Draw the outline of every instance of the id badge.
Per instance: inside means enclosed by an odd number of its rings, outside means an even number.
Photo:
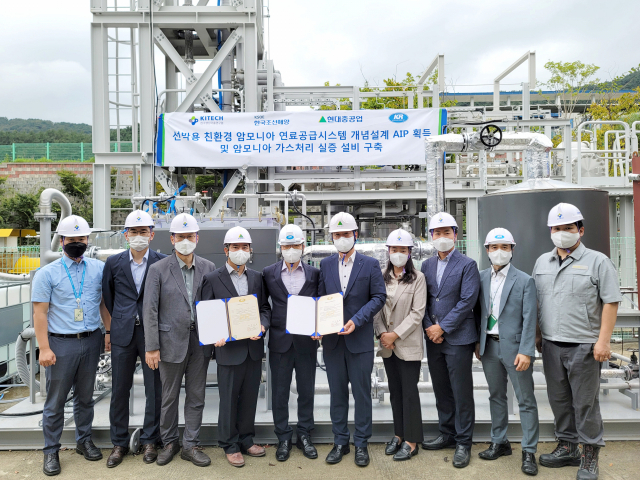
[[[83,309],[81,308],[78,308],[74,309],[74,321],[77,322],[82,322],[83,320]]]

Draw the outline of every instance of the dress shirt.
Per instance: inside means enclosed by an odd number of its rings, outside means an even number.
[[[510,266],[508,263],[504,268],[496,272],[492,266],[491,277],[490,300],[493,299],[492,303],[489,307],[492,308],[491,313],[497,321],[498,319],[500,308],[502,292]],[[496,323],[493,328],[487,332],[487,334],[498,335],[499,331],[498,321]]]
[[[347,292],[346,291],[357,253],[354,251],[352,255],[348,259],[343,262],[339,254],[338,258],[339,266],[339,273],[341,286],[343,294]]]
[[[130,264],[132,276],[138,293],[140,293],[141,288],[145,273],[149,255],[149,249],[147,249],[140,264],[136,263],[132,255],[131,250],[129,250]]]
[[[194,308],[193,283],[194,279],[195,267],[193,260],[190,267],[184,262],[176,255],[179,264],[189,300],[190,309],[191,317],[190,319],[191,323],[195,323]]]
[[[93,331],[99,328],[101,319],[99,309],[102,298],[102,276],[105,263],[96,259],[84,258],[78,263],[64,254],[61,258],[37,270],[33,280],[31,301],[49,303],[48,316],[48,332],[62,334],[70,334]],[[78,307],[72,286],[62,261],[66,263],[77,293],[79,293],[84,269],[86,270],[80,306],[83,310],[83,321],[75,322],[75,309]]]
[[[287,290],[290,295],[298,295],[304,284],[306,280],[305,272],[302,266],[302,262],[300,261],[297,266],[294,270],[290,272],[287,263],[283,261],[282,272],[281,277],[284,284]]]
[[[440,284],[440,283],[445,270],[451,257],[451,256],[455,250],[455,248],[454,247],[447,255],[444,260],[441,259],[439,255],[438,254],[437,265],[436,280],[439,288]]]
[[[248,295],[248,280],[246,272],[246,265],[243,270],[242,274],[239,274],[237,269],[233,268],[228,262],[225,264],[235,288],[239,296],[244,296]]]

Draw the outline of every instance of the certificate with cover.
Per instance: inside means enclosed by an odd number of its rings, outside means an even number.
[[[247,295],[245,296],[229,298],[227,302],[227,308],[229,323],[230,335],[232,339],[238,340],[257,336],[261,334],[260,312],[256,295]]]
[[[199,340],[201,344],[205,345],[217,343],[221,340],[228,342],[262,335],[259,309],[256,294],[246,296],[223,299],[200,301],[196,303]]]
[[[343,330],[343,293],[334,293],[336,294],[327,295],[320,297],[309,297],[290,295],[288,298],[286,328],[286,333],[310,336],[317,336],[326,335],[339,332]]]

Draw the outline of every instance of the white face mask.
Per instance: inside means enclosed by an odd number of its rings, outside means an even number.
[[[238,250],[236,251],[229,251],[229,258],[235,265],[240,266],[246,264],[250,257],[250,253],[243,250]]]
[[[290,248],[291,249],[282,250],[282,255],[285,262],[289,264],[294,264],[299,261],[302,255],[303,251],[302,249]]]
[[[354,242],[354,237],[342,237],[338,239],[334,239],[333,243],[339,252],[343,253],[347,253],[353,248]]]
[[[389,255],[390,260],[392,264],[396,267],[404,267],[408,260],[408,255],[401,253],[397,252],[399,253],[393,253]]]
[[[551,234],[552,241],[556,247],[564,249],[568,249],[572,247],[577,244],[580,239],[580,233],[573,233],[565,231],[560,231]]]
[[[436,249],[440,252],[446,252],[450,250],[454,247],[454,240],[450,238],[445,237],[441,237],[437,239],[432,241],[433,244]]]
[[[512,257],[512,251],[506,251],[499,249],[500,250],[490,251],[488,255],[493,265],[502,266],[507,265],[510,261]]]
[[[149,245],[150,237],[140,236],[130,236],[129,241],[130,248],[131,248],[139,252],[145,250]]]
[[[186,239],[179,242],[176,242],[174,246],[177,252],[178,251],[180,254],[185,255],[189,255],[194,251],[196,247],[196,243]]]

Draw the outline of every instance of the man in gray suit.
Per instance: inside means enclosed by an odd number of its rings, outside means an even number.
[[[178,414],[179,396],[183,377],[185,377],[184,429],[181,458],[199,466],[210,465],[210,458],[202,451],[198,437],[203,413],[207,370],[212,353],[211,345],[200,345],[197,331],[195,302],[200,301],[202,278],[216,268],[212,262],[196,256],[193,252],[198,241],[199,225],[194,217],[183,213],[174,218],[170,227],[171,241],[175,248],[175,254],[158,261],[149,268],[145,285],[145,296],[143,306],[143,318],[145,333],[146,362],[151,369],[159,368],[162,386],[162,402],[160,420],[160,432],[164,448],[158,454],[157,465],[167,465],[179,450]]]
[[[476,314],[480,314],[479,341],[476,347],[476,357],[481,360],[489,388],[490,409],[492,422],[491,443],[488,449],[479,453],[480,459],[493,460],[513,453],[507,437],[508,419],[507,390],[507,375],[510,379],[519,403],[522,432],[522,471],[528,475],[537,475],[538,471],[535,456],[539,434],[538,410],[534,393],[533,368],[531,364],[534,359],[537,316],[537,294],[535,282],[529,275],[518,270],[510,263],[515,242],[510,232],[500,227],[489,231],[484,244],[493,266],[480,272],[481,285]]]

